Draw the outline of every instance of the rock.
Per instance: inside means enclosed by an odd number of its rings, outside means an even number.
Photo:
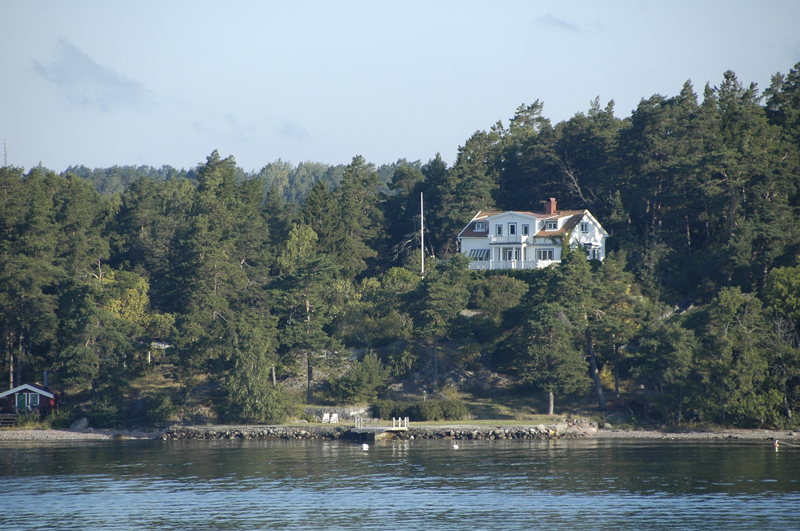
[[[70,430],[86,430],[89,426],[89,420],[85,417],[77,420],[73,422],[70,426]]]

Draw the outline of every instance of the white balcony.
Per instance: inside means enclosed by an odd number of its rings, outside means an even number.
[[[556,260],[504,260],[488,260],[486,261],[471,261],[469,268],[473,270],[498,270],[521,269],[534,269],[547,267],[560,262]]]

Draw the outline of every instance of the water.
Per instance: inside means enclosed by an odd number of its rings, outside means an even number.
[[[800,529],[800,448],[782,448],[776,453],[768,441],[725,442],[613,440],[564,440],[560,441],[460,441],[457,451],[446,441],[398,441],[372,444],[366,453],[355,442],[331,441],[296,442],[276,441],[111,441],[68,443],[0,443],[0,530],[55,529],[183,530],[194,529],[548,529]]]

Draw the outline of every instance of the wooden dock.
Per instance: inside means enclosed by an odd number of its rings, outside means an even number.
[[[391,426],[388,425],[384,426],[381,425],[381,419],[376,418],[370,419],[366,419],[359,417],[355,417],[355,428],[351,428],[351,432],[359,435],[365,438],[376,440],[390,438],[392,433],[408,431],[409,419],[393,418]]]

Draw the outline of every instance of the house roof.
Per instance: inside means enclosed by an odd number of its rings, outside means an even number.
[[[467,237],[485,237],[489,234],[488,229],[483,231],[475,231],[475,223],[504,214],[516,214],[530,217],[539,220],[554,220],[566,217],[571,217],[559,230],[553,231],[541,230],[534,234],[534,236],[543,236],[547,237],[561,235],[569,233],[585,215],[591,216],[587,210],[560,210],[552,214],[548,214],[544,212],[516,211],[479,211],[464,229],[459,233],[458,238]]]
[[[39,384],[24,384],[10,390],[0,393],[0,399],[10,395],[25,391],[35,392],[52,399],[55,395],[55,393],[45,388]]]

